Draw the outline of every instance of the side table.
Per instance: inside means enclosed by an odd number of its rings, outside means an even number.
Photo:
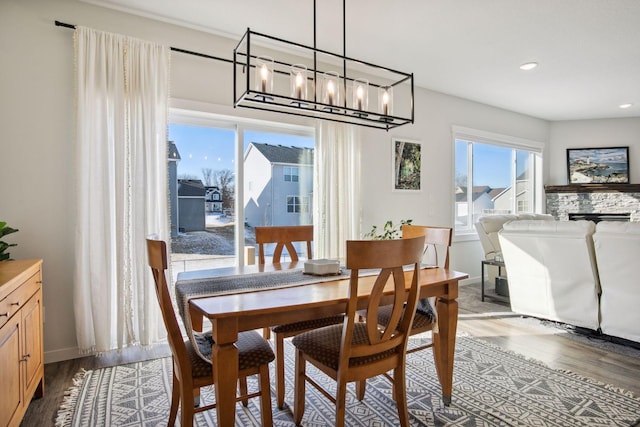
[[[503,261],[491,260],[481,260],[481,301],[484,302],[486,296],[487,297],[500,301],[509,303],[509,298],[505,296],[499,295],[497,293],[489,294],[485,293],[485,265],[498,266],[498,274],[500,277],[502,269],[506,266]]]

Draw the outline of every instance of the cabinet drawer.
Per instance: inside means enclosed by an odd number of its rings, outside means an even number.
[[[6,323],[29,299],[34,294],[35,294],[40,287],[41,282],[40,277],[40,273],[38,272],[25,281],[23,285],[16,289],[0,302],[0,326]]]

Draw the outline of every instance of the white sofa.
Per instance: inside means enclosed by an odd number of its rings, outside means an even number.
[[[596,231],[593,237],[600,281],[602,292],[600,302],[601,324],[602,333],[635,341],[640,343],[640,222],[611,222],[603,221],[596,224]]]
[[[508,282],[511,307],[514,312],[561,322],[597,331],[600,325],[599,308],[600,285],[597,271],[593,241],[595,225],[592,221],[569,221],[519,220],[505,223],[499,234],[499,242],[509,278]]]
[[[505,223],[516,220],[545,220],[554,221],[554,216],[546,214],[525,213],[521,214],[516,214],[487,215],[479,217],[475,227],[485,255],[485,259],[490,260],[494,260],[496,255],[500,255],[501,249],[498,234],[502,229]]]
[[[505,223],[516,220],[545,220],[554,221],[554,216],[546,214],[524,213],[520,214],[510,214],[488,215],[481,216],[474,225],[484,252],[485,260],[494,260],[496,256],[501,257],[501,249],[498,235]],[[489,283],[493,283],[498,275],[498,268],[490,265],[485,267]],[[502,275],[508,275],[503,268]]]

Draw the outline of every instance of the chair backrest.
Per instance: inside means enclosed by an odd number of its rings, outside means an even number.
[[[148,258],[148,264],[151,268],[154,280],[156,293],[164,322],[167,331],[169,344],[174,357],[181,369],[189,365],[189,359],[180,328],[176,316],[168,288],[166,277],[167,263],[167,251],[165,242],[153,235],[146,238]]]
[[[280,261],[283,249],[286,248],[289,255],[292,261],[299,261],[298,254],[293,244],[295,242],[305,242],[307,250],[307,259],[312,259],[312,250],[311,243],[313,240],[313,225],[303,225],[299,226],[271,226],[255,227],[255,232],[256,244],[258,244],[259,260],[259,264],[265,264],[265,257],[264,244],[276,243],[273,255],[273,263],[280,263]]]
[[[442,267],[449,269],[449,249],[451,245],[452,235],[452,228],[450,227],[427,226],[417,225],[402,225],[402,238],[411,238],[421,236],[425,236],[425,247],[424,251],[425,255],[432,247],[435,255],[435,264],[439,266],[437,255],[438,248],[443,248],[444,254],[444,262],[442,263]]]
[[[350,359],[388,352],[382,359],[389,359],[395,363],[401,363],[404,358],[407,342],[417,305],[419,286],[420,263],[424,246],[424,236],[394,240],[367,240],[347,241],[347,249],[346,268],[351,270],[349,296],[343,328],[341,349],[340,368],[348,368]],[[359,277],[360,269],[380,269],[373,286],[370,290],[365,320],[368,339],[364,343],[351,345],[358,302],[359,285],[364,278]],[[390,305],[393,307],[389,322],[385,325],[378,325],[378,311],[380,306]],[[404,271],[405,265],[413,265],[413,274],[410,287],[407,293]],[[389,281],[393,282],[393,294],[390,301],[382,296]],[[374,363],[384,363],[379,359]]]

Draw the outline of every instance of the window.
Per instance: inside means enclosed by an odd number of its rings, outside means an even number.
[[[284,181],[287,182],[298,182],[299,180],[299,168],[295,167],[284,167]]]
[[[255,246],[254,226],[313,224],[309,195],[313,194],[314,129],[302,126],[220,116],[208,113],[178,109],[171,109],[169,123],[170,156],[169,169],[169,193],[172,234],[171,255],[174,275],[181,271],[245,264],[245,246]],[[292,196],[296,198],[290,205],[288,199]],[[274,249],[266,247],[267,255]]]
[[[309,205],[310,197],[304,196],[287,196],[287,213],[309,213],[310,211]]]
[[[474,225],[479,216],[485,215],[536,212],[541,211],[542,177],[542,143],[462,128],[454,127],[454,156],[455,166],[454,197],[455,235],[475,234]]]

